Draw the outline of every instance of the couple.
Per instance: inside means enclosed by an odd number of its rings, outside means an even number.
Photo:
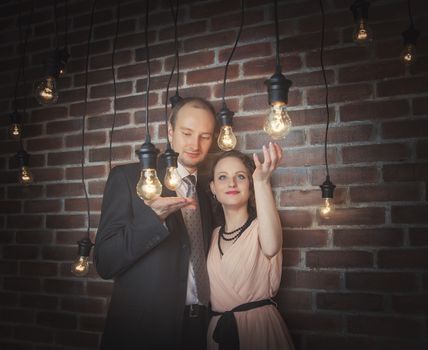
[[[213,107],[205,100],[198,98],[185,98],[173,109],[169,123],[168,136],[174,150],[179,153],[178,171],[184,182],[175,193],[164,188],[162,196],[149,201],[143,201],[137,196],[135,188],[139,178],[139,163],[115,167],[111,172],[105,188],[100,222],[95,243],[94,260],[99,275],[106,279],[114,278],[114,287],[100,349],[129,350],[158,349],[183,350],[229,349],[286,350],[294,348],[284,322],[271,299],[279,288],[282,266],[282,231],[270,184],[270,177],[282,157],[282,150],[275,143],[263,148],[263,162],[254,154],[254,163],[238,151],[225,152],[214,162],[209,185],[224,223],[213,231],[210,202],[198,178],[197,167],[205,158],[211,146],[216,121]],[[161,170],[158,178],[164,177]],[[212,311],[208,314],[209,303]]]

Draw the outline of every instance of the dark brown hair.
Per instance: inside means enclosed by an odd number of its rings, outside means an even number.
[[[211,113],[215,122],[216,122],[216,115],[215,110],[212,104],[206,100],[202,98],[196,97],[186,97],[188,98],[183,98],[172,110],[171,114],[170,115],[169,121],[171,124],[173,131],[175,128],[175,126],[178,113],[180,109],[184,106],[190,103],[192,107],[203,109]]]
[[[249,187],[250,195],[248,203],[248,214],[253,217],[257,216],[256,215],[256,211],[254,190],[254,186],[253,182],[252,175],[255,169],[255,164],[253,159],[241,152],[236,150],[231,150],[233,151],[224,152],[219,155],[213,162],[209,176],[209,182],[214,181],[214,177],[215,169],[219,161],[223,159],[231,157],[239,159],[244,165],[248,172],[249,180],[250,184]],[[224,215],[222,207],[220,203],[216,199],[214,206],[216,217],[217,224],[220,225],[224,224]]]

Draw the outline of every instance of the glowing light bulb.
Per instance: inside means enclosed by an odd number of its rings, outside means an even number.
[[[160,195],[162,191],[162,185],[159,180],[155,169],[147,168],[149,169],[143,169],[141,172],[140,178],[137,184],[136,188],[137,194],[141,199],[146,200],[150,200]]]
[[[78,256],[72,265],[71,270],[72,273],[76,276],[84,276],[88,274],[89,270],[89,256]]]
[[[56,86],[56,80],[54,77],[48,76],[37,84],[36,83],[35,92],[35,96],[38,102],[43,105],[53,104],[57,102],[58,98],[58,92]]]
[[[27,166],[22,166],[19,171],[18,180],[21,184],[28,184],[33,182],[33,176],[31,172],[28,168]]]
[[[12,137],[16,138],[20,136],[22,131],[21,126],[22,125],[18,123],[14,123],[10,125],[9,129],[9,133]]]
[[[285,137],[289,132],[291,128],[292,124],[291,120],[287,112],[286,105],[284,104],[275,104],[270,107],[270,111],[264,125],[264,131],[268,134],[274,139],[280,139]]]
[[[360,19],[357,23],[354,30],[353,35],[353,41],[357,43],[362,45],[367,44],[372,41],[373,37],[372,31],[365,20],[364,19]]]
[[[164,183],[167,188],[172,191],[176,191],[176,190],[180,185],[182,180],[177,171],[177,168],[173,166],[167,168],[166,173],[164,179]]]
[[[219,148],[223,150],[224,151],[229,151],[235,148],[237,143],[237,141],[236,137],[233,132],[232,127],[228,125],[222,125],[221,130],[217,141]]]
[[[416,46],[410,43],[406,45],[405,46],[400,57],[402,63],[409,65],[413,64],[416,60]]]
[[[332,198],[323,198],[323,202],[319,209],[319,212],[322,217],[326,219],[329,219],[333,214],[335,210],[335,207]]]

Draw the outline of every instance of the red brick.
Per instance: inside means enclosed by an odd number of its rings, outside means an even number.
[[[116,109],[119,110],[138,108],[145,108],[146,102],[146,95],[145,93],[143,94],[124,97],[118,98],[116,100]],[[149,106],[152,106],[158,104],[158,94],[152,92],[149,96]]]
[[[328,135],[328,144],[334,144],[347,143],[369,141],[374,139],[374,131],[372,125],[355,125],[351,126],[344,126],[332,128],[329,128]],[[310,129],[310,144],[324,144],[325,140],[325,128],[318,128],[316,129]]]
[[[112,83],[110,82],[109,84],[103,85],[99,85],[91,87],[90,92],[90,97],[93,98],[97,98],[114,97],[114,87]],[[131,94],[133,89],[132,82],[117,82],[116,85],[116,96],[128,95]],[[112,109],[114,105],[113,103],[115,102],[112,102]]]
[[[58,103],[69,103],[81,101],[85,98],[85,90],[82,88],[78,88],[80,89],[75,89],[71,90],[61,91],[61,94],[58,100]]]
[[[42,248],[42,256],[44,260],[67,261],[73,260],[76,258],[78,251],[77,245],[75,242],[75,246],[71,247],[69,246],[65,247],[53,246],[46,246]],[[83,237],[83,235],[82,234],[79,238],[79,239]]]
[[[426,269],[428,266],[428,260],[426,259],[428,251],[428,249],[418,248],[420,249],[405,249],[383,250],[378,252],[378,266],[381,268],[396,268],[403,269],[407,268],[412,269]]]
[[[87,208],[86,199],[75,198],[73,199],[65,199],[64,202],[64,207],[65,211],[71,211],[86,212]],[[91,198],[90,201],[90,208],[91,212],[96,211],[100,211],[101,209],[101,204],[102,198]]]
[[[101,181],[97,180],[95,181],[89,181],[88,186],[89,184],[88,188],[89,194],[93,195],[102,194],[103,194],[106,181],[104,180]]]
[[[61,198],[65,196],[69,197],[72,196],[83,196],[84,192],[83,187],[81,183],[65,183],[61,184],[53,184],[47,185],[46,192],[48,197],[59,197]]]
[[[20,228],[27,229],[42,228],[43,226],[43,216],[39,215],[16,215],[12,216],[8,216],[7,219],[7,228]]]
[[[425,115],[428,108],[428,99],[427,97],[423,97],[421,98],[417,98],[413,99],[412,104],[413,102],[413,113],[416,115],[421,115],[419,114]]]
[[[346,67],[339,69],[339,83],[362,82],[366,81],[381,80],[393,77],[402,76],[405,70],[404,65],[398,60],[393,60],[391,61],[383,61],[367,64],[360,64]]]
[[[372,253],[364,251],[348,250],[312,250],[307,252],[306,253],[306,266],[313,268],[344,268],[367,267],[373,267],[373,258]]]
[[[77,119],[73,119],[75,120],[69,120],[53,122],[48,122],[46,126],[46,130],[47,134],[51,135],[56,134],[61,134],[69,132],[76,131],[81,129],[81,120]]]
[[[326,121],[326,108],[315,108],[313,109],[293,110],[289,112],[290,117],[294,126],[301,126],[319,124],[324,124]],[[330,108],[330,119],[331,121],[335,120],[335,112],[333,108]]]
[[[44,291],[50,293],[59,294],[82,295],[84,292],[84,281],[81,280],[77,281],[64,280],[54,279],[46,279],[44,282]]]
[[[231,62],[239,60],[251,58],[255,57],[259,57],[272,56],[272,44],[268,42],[261,42],[259,43],[254,43],[239,45],[236,49],[232,57]],[[232,49],[233,48],[227,48],[219,50],[219,62],[225,63],[229,59]],[[222,17],[221,22],[225,24],[229,25],[229,23],[224,22],[224,19]]]
[[[37,309],[56,309],[56,308],[58,304],[58,298],[53,296],[42,295],[34,294],[23,294],[20,298],[20,305],[24,307],[32,308]]]
[[[209,83],[217,81],[223,81],[224,69],[223,67],[217,67],[215,68],[210,68],[198,70],[188,71],[186,81],[188,85],[194,84],[198,84]],[[228,71],[228,79],[236,79],[239,74],[239,70],[237,65],[230,65]]]
[[[8,200],[10,201],[0,201],[0,211],[2,214],[13,213],[20,213],[21,211],[21,202],[19,201],[12,201]]]
[[[233,44],[235,40],[235,36],[233,31],[226,31],[228,32],[223,32],[212,34],[206,34],[202,36],[192,37],[193,38],[184,39],[182,43],[184,52],[188,52],[207,49],[211,48],[224,46]]]
[[[25,276],[25,275],[33,277],[41,276],[39,277],[52,276],[57,276],[58,266],[56,263],[41,262],[37,262],[31,261],[33,262],[22,262],[21,265],[21,275]]]
[[[177,30],[179,38],[184,38],[189,36],[193,36],[196,33],[205,33],[207,26],[207,19],[197,21],[193,21],[187,20],[186,23],[178,23]],[[174,35],[174,27],[167,27],[159,29],[159,40],[161,41],[166,40],[173,39]]]
[[[295,190],[283,191],[281,192],[280,203],[281,206],[317,206],[321,205],[322,200],[321,197],[321,190],[319,189],[317,190]],[[346,191],[341,188],[336,188],[334,195],[334,204],[343,204],[346,199]]]
[[[428,205],[411,205],[413,206],[407,205],[409,206],[393,206],[391,209],[391,214],[392,222],[395,223],[419,224],[428,223]]]
[[[86,298],[78,297],[76,298],[63,298],[61,302],[61,310],[74,312],[75,313],[85,313],[98,314],[103,313],[104,309],[104,302],[98,299]]]
[[[38,138],[40,139],[28,140],[27,143],[27,147],[33,151],[35,152],[45,150],[55,150],[60,149],[63,147],[63,143],[62,138]]]
[[[99,11],[94,11],[93,18],[91,14],[86,14],[78,16],[74,16],[73,19],[73,28],[85,27],[89,27],[91,21],[91,19],[93,24],[97,24],[110,21],[113,19],[111,10],[107,10]]]
[[[350,188],[350,198],[352,202],[380,202],[403,201],[417,201],[421,198],[422,190],[417,184],[403,184],[395,185],[392,184],[388,185],[364,186],[354,186]]]
[[[114,36],[116,32],[116,23],[113,23],[109,24],[102,25],[96,26],[95,25],[93,30],[94,30],[93,34],[95,39],[102,39],[107,37]],[[135,32],[134,31],[136,27],[136,20],[134,19],[128,19],[126,20],[122,20],[120,21],[118,34],[120,35],[131,32]]]
[[[294,291],[280,290],[277,295],[276,298],[281,306],[289,312],[291,312],[294,310],[311,310],[312,306],[312,302],[311,293],[309,292],[298,291],[298,292]]]
[[[254,75],[259,76],[261,75],[264,76],[263,81],[267,79],[274,74],[275,70],[275,66],[276,62],[274,58],[270,57],[265,58],[257,59],[247,62],[243,62],[243,72],[245,77],[254,76]],[[282,58],[281,63],[283,74],[288,78],[288,72],[295,71],[301,69],[303,65],[302,61],[300,57],[296,55],[288,55],[284,58]]]
[[[17,293],[13,293],[1,292],[0,295],[0,305],[10,307],[19,305],[18,304],[18,295],[15,294]]]
[[[280,210],[279,213],[283,227],[310,227],[312,224],[312,216],[310,212],[305,210]]]
[[[304,131],[300,130],[291,130],[290,132],[284,139],[276,140],[274,141],[278,144],[284,149],[290,149],[290,147],[301,146],[305,144],[305,136]],[[246,134],[245,137],[246,150],[257,150],[261,157],[261,149],[263,145],[267,145],[271,139],[268,134],[264,133],[260,134],[260,132],[255,134]]]
[[[138,63],[138,64],[122,66],[117,69],[117,79],[122,80],[120,79],[138,78],[142,76],[145,76],[147,73],[146,63]],[[150,63],[151,74],[155,73],[159,72],[161,69],[161,65],[155,61]]]
[[[92,85],[97,84],[108,82],[113,79],[112,78],[112,74],[111,69],[102,69],[104,70],[99,70],[88,72],[88,75],[86,79],[86,74],[79,74],[74,76],[74,87],[80,87],[85,85],[87,78],[87,81],[88,85]]]
[[[375,229],[334,229],[333,236],[334,245],[342,247],[363,246],[371,247],[380,246],[401,246],[403,243],[403,234],[402,230],[393,228],[377,228]]]
[[[301,73],[288,74],[287,77],[289,79],[293,82],[293,86],[297,87],[301,87],[314,86],[324,85],[324,80],[323,76],[322,71],[313,71],[309,72]],[[327,83],[330,84],[334,83],[335,79],[335,75],[334,71],[330,70],[326,70],[325,74],[326,74]]]
[[[299,53],[307,51],[315,50],[320,48],[320,35],[317,31],[317,33],[308,33],[300,34],[285,38],[280,40],[280,48],[285,48],[280,52],[291,53]],[[327,46],[339,44],[339,32],[336,30],[330,30],[325,32],[325,46]]]
[[[72,228],[77,228],[84,227],[86,222],[86,216],[84,215],[72,215],[68,214],[66,215],[47,215],[46,220],[46,227],[49,228],[55,229]]]
[[[18,272],[18,262],[6,261],[8,262],[5,261],[1,262],[0,263],[0,273],[3,275],[16,275]]]
[[[254,79],[250,80],[242,80],[230,82],[226,85],[226,91],[225,96],[237,96],[253,94],[260,92],[264,92],[266,88],[265,87],[264,82],[260,79]],[[221,98],[223,94],[223,84],[219,84],[214,86],[214,97]],[[229,79],[229,73],[228,76]],[[190,72],[188,75],[189,76]]]
[[[342,121],[369,120],[388,119],[405,116],[407,116],[409,112],[409,106],[408,101],[402,100],[393,100],[391,101],[364,101],[366,102],[347,104],[340,107],[340,113]]]
[[[25,203],[24,212],[29,213],[36,213],[53,212],[57,212],[61,210],[62,206],[61,201],[57,200],[35,200],[31,201],[26,201]]]
[[[338,315],[329,314],[318,312],[305,312],[301,311],[299,312],[294,312],[286,313],[284,317],[289,328],[295,330],[303,330],[321,332],[321,331],[328,332],[340,332],[342,328],[342,318]]]
[[[115,160],[130,160],[131,158],[132,152],[132,148],[129,146],[121,146],[117,147],[113,147],[112,150],[112,159]],[[108,161],[109,157],[109,148],[102,148],[100,149],[94,149],[89,151],[89,161],[92,162],[99,162]]]
[[[316,297],[317,309],[340,310],[348,312],[351,311],[367,311],[372,312],[379,311],[383,311],[383,306],[384,300],[381,295],[370,294],[350,293],[317,293]]]
[[[85,135],[85,146],[91,146],[104,145],[106,142],[106,136],[105,132],[100,131],[102,132],[86,132]],[[82,135],[70,135],[65,137],[65,141],[66,147],[81,147],[82,141]]]
[[[310,148],[300,149],[296,150],[292,149],[287,151],[286,155],[282,160],[280,164],[281,166],[290,167],[300,167],[304,166],[306,167],[310,166],[323,165],[325,161],[324,154],[324,148],[318,147],[312,147]],[[333,164],[336,163],[336,149],[330,147],[327,152],[327,156],[329,164]]]
[[[351,85],[344,85],[329,87],[329,103],[344,102],[363,100],[367,98],[372,97],[373,93],[372,85],[366,84],[353,84]],[[309,105],[319,105],[325,103],[325,88],[311,88],[307,90],[307,101]]]
[[[356,315],[350,315],[348,318],[348,329],[350,333],[361,334],[376,336],[389,336],[393,335],[396,337],[417,337],[419,334],[419,325],[418,321],[399,317],[383,317],[379,316],[373,317],[365,315],[364,316]]]
[[[156,44],[150,46],[149,49],[150,59],[168,57],[166,56],[171,56],[175,54],[175,48],[173,44],[169,42],[168,43]],[[141,61],[145,61],[146,59],[146,50],[145,46],[140,48],[135,49],[135,60],[136,62]]]
[[[27,310],[15,308],[2,308],[0,314],[0,319],[2,322],[19,323],[27,323],[29,324],[33,322],[34,316],[34,311],[32,310]],[[15,349],[11,347],[10,349]]]
[[[68,331],[60,331],[56,333],[56,342],[61,345],[71,346],[82,349],[85,348],[97,348],[99,341],[99,335],[93,333],[78,331]]]
[[[416,246],[428,246],[428,237],[427,228],[410,228],[409,233],[409,240],[411,245]]]
[[[68,313],[58,312],[39,312],[37,316],[37,324],[54,329],[76,329],[77,325],[77,315]]]
[[[4,280],[4,289],[7,290],[13,290],[19,292],[36,292],[40,291],[40,288],[41,282],[39,279],[35,278],[13,277],[5,277]]]
[[[426,158],[428,158],[428,140],[424,139],[426,140],[418,140],[416,144],[416,150],[417,158],[421,159]]]
[[[13,260],[29,260],[37,258],[39,251],[38,247],[34,246],[18,245],[9,245],[8,244],[7,249],[5,249],[3,253],[3,257],[6,259]]]
[[[341,284],[340,277],[340,273],[333,271],[320,271],[310,270],[312,271],[289,269],[285,269],[282,276],[281,284],[286,288],[296,288],[315,289],[332,290],[339,289]]]
[[[417,287],[417,280],[415,274],[406,272],[346,272],[346,288],[351,290],[370,291],[397,292],[408,292],[415,291]]]
[[[43,193],[43,187],[39,185],[30,185],[28,186],[8,186],[7,191],[7,198],[10,199],[29,199],[38,198],[42,197]]]
[[[409,120],[398,122],[391,122],[382,124],[382,138],[385,139],[410,138],[423,137],[427,136],[426,131],[428,128],[428,120]]]
[[[214,63],[215,54],[213,50],[206,50],[208,51],[194,52],[196,53],[186,54],[180,55],[179,60],[180,70],[194,69],[200,67],[205,67],[210,65]],[[175,56],[173,57],[165,58],[164,69],[169,72],[171,71],[175,61]]]
[[[273,173],[271,182],[273,187],[299,186],[307,183],[307,174],[305,169],[297,168],[279,168]]]
[[[110,41],[108,40],[101,40],[97,41],[91,41],[90,46],[90,54],[92,55],[104,53],[109,51],[110,49]],[[83,44],[71,46],[70,51],[71,57],[76,58],[82,57],[86,57],[87,47],[87,43]]]
[[[86,115],[95,115],[104,113],[110,111],[111,107],[111,101],[108,99],[103,99],[105,100],[90,101],[87,103],[86,110]],[[82,103],[70,104],[70,116],[83,116],[85,112],[85,103],[81,102]],[[79,128],[81,128],[81,121],[77,120],[79,123]]]
[[[364,208],[337,208],[332,216],[328,220],[318,215],[317,216],[317,220],[319,224],[324,225],[372,225],[381,224],[385,223],[385,209],[378,207],[368,207]]]
[[[39,342],[48,343],[52,343],[54,338],[54,334],[53,330],[48,329],[32,325],[26,326],[22,325],[18,325],[14,327],[14,334],[17,339],[21,339],[26,341]]]
[[[284,235],[284,244],[283,242],[284,247],[289,248],[314,247],[321,247],[326,245],[327,241],[327,232],[323,230],[292,230],[286,229]]]
[[[16,241],[17,243],[26,244],[41,244],[52,243],[53,233],[52,231],[43,230],[37,231],[39,230],[32,230],[30,231],[17,231],[16,234]]]
[[[411,294],[413,295],[394,295],[392,298],[392,304],[393,310],[402,314],[415,314],[426,315],[428,312],[428,302],[426,298],[426,295],[422,294],[415,294],[417,295]]]
[[[298,249],[285,249],[283,255],[283,265],[289,267],[301,265],[300,264],[301,259],[300,252]]]
[[[369,145],[353,146],[343,147],[342,152],[343,158],[343,162],[346,163],[373,162],[378,161],[391,161],[406,160],[410,158],[410,151],[409,147],[405,144],[392,143],[390,144],[375,144]]]
[[[103,129],[111,129],[113,121],[113,114],[109,114],[107,115],[97,116],[88,118],[87,121],[87,126],[88,130]],[[126,125],[130,123],[130,117],[129,113],[116,113],[115,127]]]
[[[67,117],[67,108],[63,107],[52,107],[48,108],[44,107],[46,108],[35,110],[33,110],[31,114],[31,122],[35,123],[40,122],[50,121],[52,120],[61,119]],[[61,96],[62,98],[62,94],[61,92]]]
[[[91,57],[90,62],[90,69],[97,69],[109,67],[111,70],[112,58],[112,53],[107,53],[109,54],[100,55],[93,57]],[[128,50],[122,50],[124,51],[115,52],[114,61],[114,66],[122,65],[130,63],[132,59],[132,52]],[[113,79],[112,76],[111,74],[111,79]],[[110,72],[112,75],[111,71]]]
[[[87,283],[87,289],[88,295],[98,297],[106,297],[111,295],[113,288],[113,283],[108,281],[104,282],[96,281],[92,281]]]
[[[82,316],[81,316],[79,319],[79,325],[80,323],[79,329],[84,330],[82,331],[96,332],[100,333],[103,331],[105,324],[105,317]]]
[[[425,93],[426,91],[425,87],[428,83],[428,77],[412,77],[410,78],[403,78],[385,81],[379,82],[377,88],[377,92],[379,97],[402,95],[418,93]]]
[[[98,165],[96,166],[85,166],[84,169],[84,175],[85,179],[105,177],[106,175],[106,169],[105,165]],[[69,180],[80,180],[81,178],[81,167],[70,167],[66,169],[66,179]]]
[[[64,165],[79,164],[81,161],[81,151],[70,151],[68,152],[49,153],[48,156],[48,160],[47,164],[51,166],[54,165]]]
[[[383,179],[386,181],[425,181],[428,177],[428,165],[421,163],[409,163],[405,164],[391,164],[382,166]]]
[[[257,110],[258,111],[262,110],[265,113],[267,113],[269,108],[267,95],[267,91],[266,94],[260,94],[253,96],[244,97],[244,101],[243,105],[244,107],[244,111],[249,111],[253,112]],[[299,91],[291,90],[288,96],[288,106],[296,106],[302,104],[302,93]]]

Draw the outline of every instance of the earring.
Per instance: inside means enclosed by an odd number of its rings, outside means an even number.
[[[213,192],[213,197],[216,201],[217,200],[216,196]]]

